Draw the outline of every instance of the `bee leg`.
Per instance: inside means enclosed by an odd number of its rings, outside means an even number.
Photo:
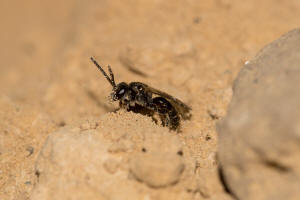
[[[170,119],[169,121],[168,115],[160,113],[159,112],[160,121],[161,119],[161,124],[162,126],[166,126],[169,127]]]
[[[179,127],[180,123],[180,119],[178,113],[171,103],[164,98],[162,97],[157,97],[153,99],[153,103],[155,106],[156,111],[159,113],[162,123],[163,126],[168,126],[171,130],[175,130]]]
[[[130,111],[130,106],[127,104],[121,102],[123,101],[119,101],[119,107],[128,111]]]
[[[170,129],[175,130],[178,128],[179,128],[180,123],[180,119],[178,114],[176,110],[174,109],[172,110],[168,113],[168,115],[169,125]]]

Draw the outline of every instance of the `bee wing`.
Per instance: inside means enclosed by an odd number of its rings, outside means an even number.
[[[190,119],[191,115],[190,110],[191,112],[191,108],[184,103],[178,99],[166,93],[154,88],[150,87],[150,86],[143,84],[144,85],[145,85],[145,88],[154,94],[156,94],[167,99],[172,104],[182,117],[184,119]]]

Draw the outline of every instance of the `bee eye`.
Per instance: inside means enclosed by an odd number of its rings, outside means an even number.
[[[123,95],[125,93],[125,89],[121,89],[118,93],[118,95]]]

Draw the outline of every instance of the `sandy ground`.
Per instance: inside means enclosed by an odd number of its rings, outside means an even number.
[[[191,0],[187,1],[136,1],[132,0],[100,1],[60,1],[42,2],[34,0],[23,2],[0,2],[0,22],[1,26],[0,41],[0,92],[1,96],[0,149],[0,199],[27,199],[30,195],[33,187],[30,183],[34,176],[34,162],[48,134],[65,125],[75,126],[90,118],[96,119],[118,107],[116,104],[110,104],[107,97],[110,93],[111,87],[88,59],[93,55],[104,66],[111,65],[115,73],[116,81],[141,81],[174,95],[185,102],[193,108],[193,120],[183,123],[183,134],[197,135],[186,140],[186,145],[193,149],[193,154],[205,159],[216,152],[218,138],[215,129],[216,118],[224,116],[232,94],[231,86],[243,63],[251,58],[265,45],[291,29],[299,27],[300,5],[299,1],[249,1],[226,0],[202,1]],[[135,73],[133,69],[140,71],[142,75]]]

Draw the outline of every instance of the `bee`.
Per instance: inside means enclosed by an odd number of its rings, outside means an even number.
[[[180,123],[180,119],[186,120],[191,118],[191,108],[178,99],[166,93],[151,87],[143,83],[139,82],[132,82],[128,84],[123,82],[116,84],[114,79],[114,75],[110,66],[108,66],[109,76],[106,73],[93,57],[90,57],[91,60],[97,67],[112,86],[112,91],[110,96],[113,101],[119,101],[119,107],[137,113],[145,114],[153,117],[156,114],[158,114],[162,125],[167,127],[171,130],[175,130],[179,131]]]

